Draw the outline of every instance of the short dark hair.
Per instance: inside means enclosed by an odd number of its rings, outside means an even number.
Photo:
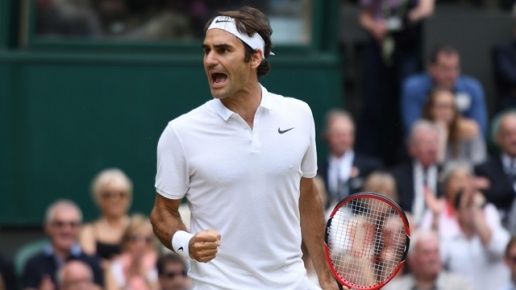
[[[436,64],[438,59],[439,55],[443,54],[448,55],[457,54],[458,56],[459,52],[455,48],[450,45],[446,44],[439,44],[435,46],[434,46],[430,53],[429,59],[429,63],[432,64]]]
[[[158,272],[158,276],[160,276],[164,273],[166,265],[171,264],[181,264],[183,267],[185,271],[187,267],[186,263],[182,257],[174,253],[168,253],[170,254],[165,254],[159,257],[159,258],[156,263],[156,267]]]
[[[257,32],[263,39],[265,43],[264,48],[264,58],[257,69],[257,76],[260,77],[266,75],[270,70],[270,65],[267,60],[267,58],[270,54],[272,46],[271,36],[273,32],[268,19],[261,11],[255,8],[247,6],[244,6],[238,10],[232,11],[218,12],[219,16],[227,16],[235,19],[235,23],[237,28],[240,33],[244,33],[250,36]],[[245,48],[245,56],[244,61],[249,62],[253,53],[257,52],[243,41],[242,42]],[[205,27],[205,33],[214,19],[216,16],[208,21]]]

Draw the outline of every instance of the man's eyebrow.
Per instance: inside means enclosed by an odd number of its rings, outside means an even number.
[[[234,46],[231,45],[226,43],[222,43],[220,44],[214,44],[213,47],[217,49],[228,49]],[[203,44],[201,45],[202,49],[209,49],[210,47],[210,46],[206,44]]]
[[[223,44],[218,44],[214,45],[215,48],[222,49],[227,49],[232,47],[231,45],[226,43],[221,43]]]

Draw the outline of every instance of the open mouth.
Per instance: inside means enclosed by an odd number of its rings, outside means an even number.
[[[224,84],[227,80],[227,75],[223,73],[211,73],[212,84],[215,86],[220,86]]]

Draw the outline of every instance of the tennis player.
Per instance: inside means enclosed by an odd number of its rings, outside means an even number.
[[[323,247],[324,223],[322,206],[312,179],[317,171],[314,122],[309,106],[304,102],[268,92],[259,82],[259,78],[269,72],[267,58],[271,53],[271,27],[265,15],[252,7],[244,7],[237,11],[224,12],[208,22],[203,46],[205,70],[213,99],[201,106],[171,121],[159,140],[156,185],[157,194],[151,217],[155,233],[164,245],[191,260],[190,275],[194,289],[319,289],[307,277],[302,259],[301,242],[306,244],[318,275],[319,283],[323,289],[338,289],[325,260]],[[178,212],[181,199],[186,196],[191,212],[191,233],[187,232]]]

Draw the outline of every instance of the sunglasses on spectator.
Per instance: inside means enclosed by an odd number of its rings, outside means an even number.
[[[149,244],[153,241],[152,237],[148,236],[135,235],[131,235],[129,239],[130,239],[131,242],[145,241],[148,245]]]
[[[162,275],[168,279],[173,279],[177,277],[186,277],[187,275],[187,271],[185,270],[178,272],[167,272]]]
[[[72,228],[76,228],[80,226],[81,224],[80,222],[76,221],[61,221],[55,220],[57,221],[52,221],[52,225],[58,228],[62,228],[67,226]]]
[[[107,192],[103,192],[101,196],[102,196],[103,199],[108,199],[119,198],[123,199],[128,197],[128,195],[126,192],[122,191],[115,191],[113,192],[109,191],[105,191]]]

